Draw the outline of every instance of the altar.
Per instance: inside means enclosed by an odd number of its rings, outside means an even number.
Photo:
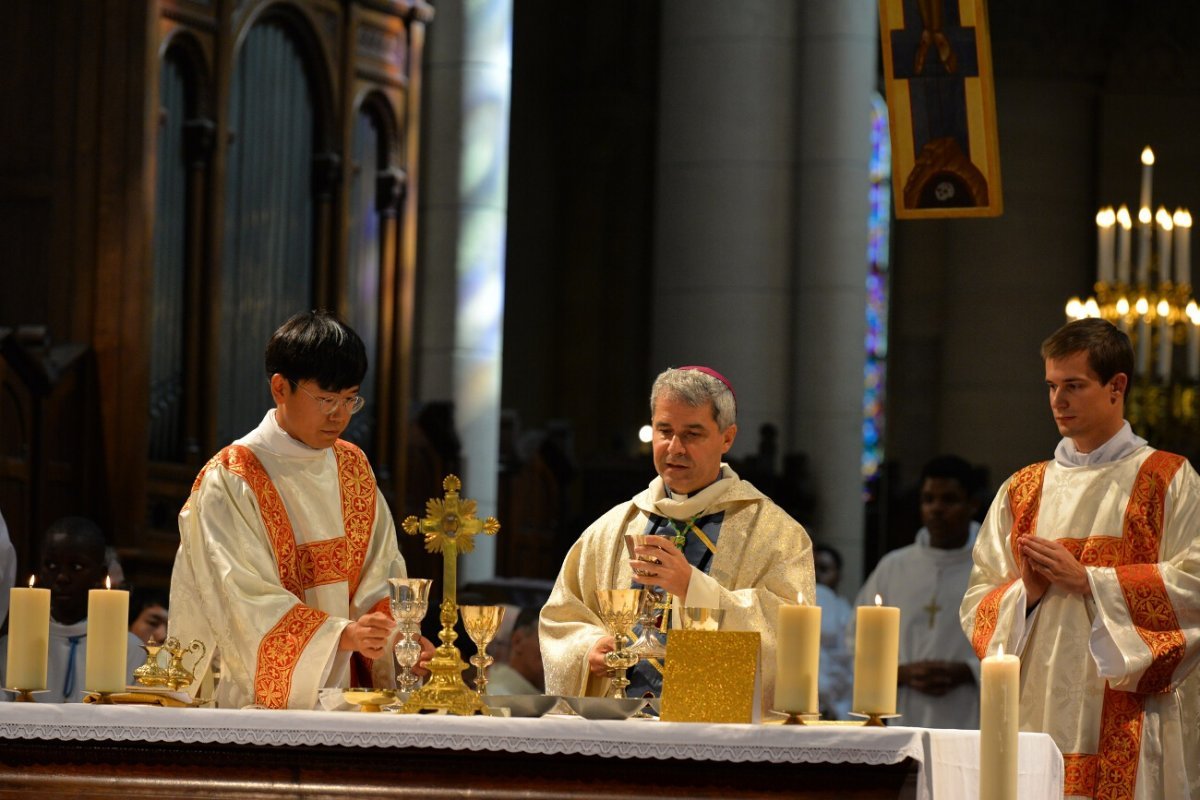
[[[193,709],[72,704],[0,703],[0,797],[88,797],[321,798],[358,796],[418,798],[481,797],[590,798],[652,794],[664,797],[706,797],[903,798],[960,800],[977,796],[979,732],[848,726],[716,725],[635,720],[598,722],[559,714],[535,719],[341,712]],[[1050,738],[1043,734],[1020,734],[1020,797],[1024,800],[1061,797],[1064,761]]]

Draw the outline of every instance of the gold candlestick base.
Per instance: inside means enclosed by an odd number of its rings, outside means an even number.
[[[441,619],[444,626],[438,635],[442,643],[435,651],[435,655],[429,665],[431,676],[426,685],[416,691],[406,700],[401,708],[401,713],[417,713],[440,711],[463,716],[487,713],[486,707],[479,696],[462,681],[461,674],[467,667],[458,648],[454,645],[457,635],[452,626],[457,614],[457,609],[453,600],[446,598],[441,605]]]
[[[806,724],[801,714],[803,712],[783,712],[788,715],[782,724],[787,725],[804,725]]]
[[[90,693],[95,697],[92,704],[115,704],[112,698],[113,692],[105,691],[95,691]]]
[[[897,713],[857,712],[851,711],[850,715],[854,717],[860,717],[865,718],[864,727],[886,727],[885,720],[897,718],[901,715]]]
[[[15,694],[11,702],[37,702],[33,696],[34,692],[40,692],[46,690],[35,690],[15,688],[7,688],[4,690]]]

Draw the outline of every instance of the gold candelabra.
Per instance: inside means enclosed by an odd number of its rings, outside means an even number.
[[[1200,383],[1200,308],[1192,294],[1190,256],[1191,212],[1181,207],[1172,214],[1162,205],[1152,214],[1151,194],[1154,154],[1148,146],[1142,153],[1141,191],[1136,221],[1126,206],[1101,208],[1097,215],[1097,278],[1093,295],[1083,300],[1073,296],[1065,306],[1068,319],[1092,317],[1107,319],[1131,337],[1135,355],[1135,369],[1126,399],[1126,415],[1136,431],[1158,446],[1185,452],[1193,451],[1200,424],[1197,388]],[[1137,245],[1136,262],[1133,254],[1135,236]]]

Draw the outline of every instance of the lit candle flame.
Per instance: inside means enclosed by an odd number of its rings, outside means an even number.
[[[1143,225],[1148,225],[1152,219],[1152,214],[1149,207],[1142,207],[1138,213],[1138,220]]]
[[[1116,308],[1118,313],[1123,316],[1129,313],[1130,308],[1129,301],[1123,296],[1117,300]]]
[[[1171,230],[1173,226],[1172,216],[1165,208],[1160,206],[1155,215],[1155,220],[1159,226],[1165,230]]]
[[[106,576],[105,583],[105,588],[107,589],[111,589],[111,576]]]
[[[1180,208],[1175,211],[1173,217],[1173,222],[1176,227],[1189,228],[1192,226],[1192,218],[1189,212],[1185,209]]]
[[[28,583],[29,588],[33,588],[35,584],[36,580],[36,575],[31,574]]]
[[[1116,215],[1114,211],[1111,207],[1107,207],[1100,210],[1096,216],[1096,221],[1097,225],[1104,228],[1108,228],[1113,226],[1116,220]]]
[[[1117,221],[1123,228],[1127,230],[1131,229],[1132,225],[1131,217],[1127,206],[1122,205],[1116,213],[1116,217]]]
[[[1144,165],[1149,166],[1155,164],[1155,157],[1152,149],[1147,145],[1142,152],[1141,157],[1141,161]]]
[[[1160,318],[1166,318],[1169,316],[1170,306],[1167,300],[1164,299],[1159,301],[1156,308],[1158,314]]]
[[[1150,307],[1149,302],[1145,297],[1139,297],[1135,305],[1135,309],[1138,314],[1144,316],[1148,313]]]
[[[1004,655],[1004,648],[1002,642],[998,647],[997,655],[1002,658]]]
[[[882,600],[881,596],[877,593],[875,597],[875,605],[878,606],[882,606]]]

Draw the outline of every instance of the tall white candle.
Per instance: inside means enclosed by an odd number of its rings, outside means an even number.
[[[88,607],[85,689],[95,692],[123,692],[126,688],[127,680],[128,612],[128,591],[107,589],[90,589]]]
[[[1141,155],[1141,161],[1143,165],[1141,180],[1140,208],[1149,208],[1151,204],[1152,172],[1155,161],[1154,153],[1149,146],[1146,146]]]
[[[8,647],[5,673],[7,688],[31,690],[44,690],[46,686],[49,627],[50,590],[43,588],[34,588],[34,577],[29,579],[29,588],[10,588],[10,594]]]
[[[1140,377],[1146,375],[1148,366],[1150,350],[1150,329],[1143,312],[1138,318],[1136,333],[1135,374]]]
[[[1106,207],[1098,212],[1096,217],[1097,227],[1097,281],[1108,284],[1113,282],[1115,277],[1115,213],[1111,207]]]
[[[855,654],[854,681],[852,710],[861,714],[895,714],[896,706],[900,610],[896,607],[882,606],[882,598],[876,594],[876,606],[860,606],[856,611]]]
[[[1164,207],[1160,207],[1155,218],[1158,235],[1158,278],[1160,282],[1173,280],[1171,255],[1172,243],[1172,235],[1174,224],[1171,216]]]
[[[1017,800],[1018,735],[1020,680],[1020,661],[1018,656],[1001,653],[983,659],[981,667],[980,722],[980,773],[979,796],[981,800]]]
[[[804,605],[801,597],[801,605],[781,605],[778,610],[777,623],[776,679],[774,701],[775,709],[791,713],[815,713],[819,712],[818,685],[820,647],[821,610],[819,606]]]
[[[1171,363],[1173,351],[1173,334],[1169,318],[1169,303],[1165,300],[1161,300],[1157,307],[1159,318],[1159,345],[1158,362],[1156,366],[1156,374],[1163,383],[1169,383],[1172,364]]]
[[[1127,206],[1121,205],[1116,214],[1116,219],[1118,224],[1117,239],[1117,278],[1118,282],[1129,284],[1131,272],[1131,235],[1132,221]]]
[[[1142,207],[1138,213],[1139,229],[1139,251],[1137,269],[1137,281],[1144,285],[1149,283],[1151,244],[1151,234],[1153,226],[1152,214],[1149,207]]]
[[[1189,315],[1189,322],[1187,326],[1188,334],[1187,363],[1187,370],[1188,378],[1194,381],[1200,379],[1200,311]],[[1189,306],[1195,309],[1194,301]]]
[[[1173,217],[1175,228],[1175,280],[1178,285],[1190,285],[1190,231],[1192,224],[1190,212],[1183,208],[1177,209]]]

